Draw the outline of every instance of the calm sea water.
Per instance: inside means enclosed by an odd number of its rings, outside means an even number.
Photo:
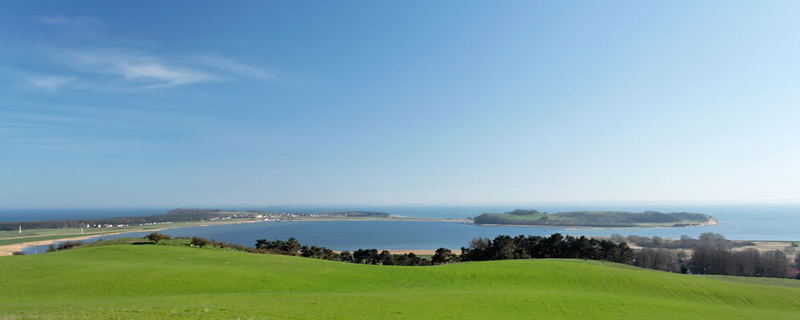
[[[674,228],[630,228],[608,229],[554,228],[512,226],[479,226],[461,223],[424,221],[330,221],[308,222],[272,222],[173,229],[163,232],[173,236],[200,236],[217,240],[252,246],[257,238],[282,239],[295,237],[305,244],[324,246],[339,250],[352,250],[362,248],[397,249],[432,249],[443,247],[456,249],[467,245],[471,239],[478,237],[493,237],[501,234],[514,235],[547,235],[558,232],[572,235],[607,236],[616,233],[627,235],[660,236],[667,238],[679,238],[682,234],[695,237],[704,232],[720,233],[730,239],[753,240],[774,240],[793,241],[800,240],[800,205],[792,204],[752,205],[603,205],[523,206],[551,212],[578,210],[617,210],[638,211],[645,210],[701,212],[713,215],[721,224],[713,226]],[[292,212],[325,212],[345,210],[373,210],[411,217],[459,218],[474,216],[484,212],[496,212],[510,210],[520,206],[494,207],[411,207],[311,208],[285,207],[268,209]],[[82,216],[71,212],[68,218],[103,217],[100,212],[93,212],[91,216]],[[140,237],[146,233],[131,233],[121,235],[98,237],[104,239],[126,236]],[[136,212],[147,214],[156,209],[136,209],[122,215],[131,215]],[[47,247],[26,248],[27,253],[41,252]],[[107,216],[118,216],[123,211],[116,211]],[[30,215],[25,220],[42,219]],[[55,214],[50,212],[41,217],[51,217]]]

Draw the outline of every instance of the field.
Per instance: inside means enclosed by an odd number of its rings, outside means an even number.
[[[617,264],[578,260],[513,260],[467,263],[428,267],[398,267],[349,264],[289,256],[251,254],[227,250],[190,248],[174,242],[170,245],[117,245],[95,246],[33,256],[0,257],[0,319],[336,319],[705,319],[797,319],[800,314],[800,288],[793,287],[796,280],[770,280],[693,276],[646,270]]]

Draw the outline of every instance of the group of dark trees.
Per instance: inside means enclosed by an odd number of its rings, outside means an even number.
[[[646,247],[635,251],[631,264],[639,267],[664,271],[687,273],[687,259],[688,255],[686,251],[682,250],[681,251],[661,248],[648,248]]]
[[[74,248],[85,245],[87,243],[80,241],[67,241],[56,244],[52,244],[48,246],[47,252],[52,252],[66,250]]]
[[[691,272],[697,274],[711,274],[741,276],[770,277],[774,277],[783,278],[788,277],[790,268],[789,261],[786,255],[781,251],[776,250],[764,252],[760,252],[755,249],[747,249],[740,251],[734,251],[723,249],[700,246],[695,248],[691,258],[688,263],[688,267]]]
[[[600,260],[624,263],[628,263],[632,258],[633,252],[625,242],[616,243],[611,241],[593,238],[566,236],[556,233],[548,237],[519,235],[515,237],[504,235],[497,236],[494,240],[483,238],[474,239],[468,248],[462,248],[461,261],[467,261],[543,258],[571,258]]]
[[[444,264],[456,261],[454,256],[450,250],[441,247],[431,259],[420,257],[413,252],[404,254],[393,254],[386,250],[379,252],[375,249],[360,249],[352,252],[344,251],[340,254],[340,261],[354,263],[380,265],[413,266],[420,266]]]
[[[281,254],[307,257],[312,258],[339,261],[339,255],[332,250],[324,247],[310,246],[301,245],[293,236],[286,241],[280,240],[271,241],[264,239],[257,240],[255,245],[256,249]]]
[[[789,277],[791,268],[789,259],[784,252],[777,250],[761,252],[755,249],[733,250],[735,248],[753,244],[749,242],[727,240],[723,235],[711,233],[702,233],[697,240],[683,235],[680,240],[666,240],[659,237],[649,237],[629,236],[625,238],[619,235],[612,236],[610,240],[614,241],[627,240],[643,247],[634,254],[632,264],[640,267],[673,272],[742,276],[767,277],[777,277],[782,278]]]
[[[625,237],[616,233],[608,238],[618,243],[623,241],[643,247],[648,248],[681,249],[692,249],[699,246],[710,248],[728,249],[745,246],[754,245],[754,243],[747,241],[733,241],[726,239],[723,235],[714,233],[707,232],[702,234],[696,239],[690,237],[686,235],[682,235],[678,240],[665,239],[658,236],[649,237],[632,235]]]
[[[292,237],[286,241],[280,240],[271,241],[264,239],[258,239],[255,245],[256,249],[260,249],[267,250],[286,255],[298,255],[300,250],[302,246],[296,238]]]
[[[797,272],[795,276],[796,279],[800,280],[800,253],[797,253],[794,260],[795,262],[795,268]]]
[[[101,225],[138,225],[152,223],[179,222],[186,222],[206,220],[213,218],[228,216],[218,210],[196,209],[174,209],[164,214],[136,217],[125,217],[94,219],[76,220],[29,221],[27,222],[5,223],[0,223],[0,231],[11,231],[16,230],[21,226],[23,230],[28,229],[72,228]]]
[[[432,264],[431,260],[418,257],[414,253],[402,254],[392,254],[388,251],[384,250],[379,252],[377,249],[360,249],[352,252],[346,251],[339,253],[324,247],[310,246],[302,245],[294,237],[287,240],[276,240],[272,241],[264,239],[258,239],[255,244],[256,249],[265,252],[287,255],[301,256],[305,257],[362,264],[387,265],[402,265],[411,266],[428,265]],[[449,255],[447,259],[440,258],[437,262],[440,264],[449,262],[451,257]],[[443,255],[449,254],[449,250],[445,249],[439,249],[440,253]]]

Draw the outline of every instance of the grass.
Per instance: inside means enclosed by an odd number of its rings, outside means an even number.
[[[162,245],[140,245],[122,244],[87,247],[35,256],[13,256],[0,258],[0,319],[378,319],[768,319],[797,319],[800,314],[800,289],[731,277],[723,279],[666,273],[610,263],[576,260],[513,260],[469,263],[429,267],[407,267],[360,265],[286,256],[250,254],[228,250],[189,248],[180,241],[169,241]]]

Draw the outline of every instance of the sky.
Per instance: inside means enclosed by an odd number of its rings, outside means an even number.
[[[485,1],[136,1],[0,1],[0,208],[276,205],[415,205],[670,201],[749,202],[800,201],[800,18],[798,1]]]

